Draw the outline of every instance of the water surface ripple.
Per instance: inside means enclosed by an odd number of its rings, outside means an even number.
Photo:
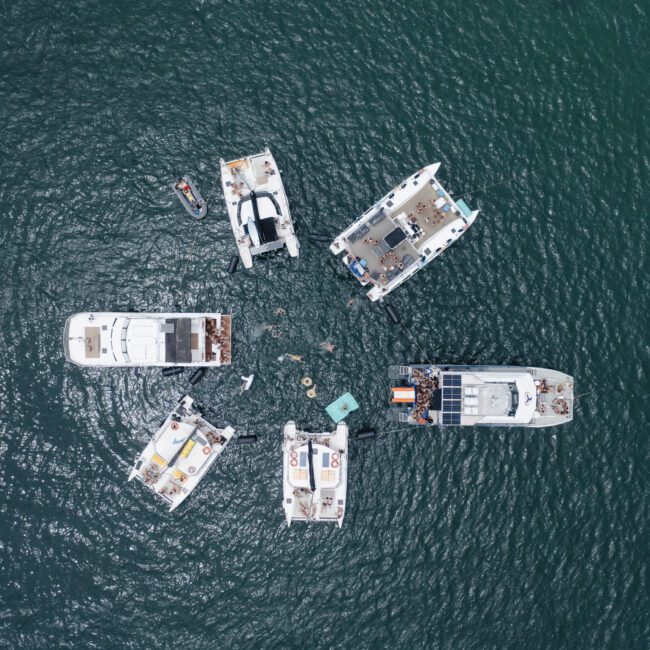
[[[563,648],[648,648],[648,281],[648,7],[642,3],[497,0],[493,2],[219,2],[17,2],[4,3],[0,54],[2,309],[0,336],[0,646],[27,648]],[[234,314],[235,364],[211,373],[193,392],[214,421],[260,437],[257,446],[231,446],[185,505],[171,515],[138,484],[125,482],[131,464],[163,416],[188,386],[187,375],[163,380],[159,370],[83,370],[64,362],[60,337],[66,316],[81,310],[224,310]],[[470,194],[467,200],[482,211],[473,229],[394,296],[394,302],[425,352],[368,301],[326,250],[305,237],[310,230],[335,234],[395,184],[424,164],[437,161],[451,191],[461,194],[531,170],[517,181]],[[388,365],[426,357],[450,362],[525,363],[562,369],[575,375],[580,400],[573,424],[550,430],[458,429],[398,432],[384,419]],[[269,145],[280,163],[303,248],[298,261],[277,254],[230,278],[225,271],[234,247],[219,190],[204,224],[192,223],[169,190],[172,178],[188,171],[207,195],[216,179],[218,161]],[[281,507],[281,425],[290,417],[313,431],[330,426],[322,407],[347,389],[362,405],[349,419],[350,428],[375,427],[378,439],[351,447],[348,510],[344,527],[285,525]],[[308,401],[298,380],[305,372],[314,378],[320,397]],[[255,372],[253,389],[239,398],[239,376]],[[305,355],[304,366],[277,359],[285,352]],[[325,339],[337,344],[333,355],[318,348]]]

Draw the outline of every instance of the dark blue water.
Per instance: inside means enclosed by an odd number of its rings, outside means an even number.
[[[2,243],[0,357],[0,646],[27,648],[647,648],[649,643],[648,530],[648,110],[648,6],[619,0],[523,2],[236,2],[18,2],[4,3],[0,45],[0,235]],[[223,310],[234,314],[234,366],[211,374],[192,391],[214,421],[260,437],[257,446],[231,446],[185,505],[171,515],[139,484],[125,483],[132,463],[164,415],[188,387],[187,375],[164,380],[158,370],[84,370],[65,363],[60,337],[66,316],[82,310]],[[310,229],[335,235],[391,187],[426,163],[442,161],[441,178],[455,194],[518,178],[466,198],[482,211],[473,229],[394,295],[394,302],[424,351],[368,299],[322,244],[308,242]],[[578,407],[572,424],[548,430],[470,428],[397,431],[385,418],[388,365],[434,358],[449,362],[516,363],[558,368],[575,376]],[[353,431],[374,426],[377,440],[352,445],[345,527],[285,525],[281,505],[281,427],[289,417],[311,431],[331,426],[322,407],[348,389],[362,406],[347,419]],[[225,268],[235,249],[217,182],[218,162],[268,146],[281,166],[302,247],[299,261],[278,254],[231,278]],[[188,171],[211,200],[206,223],[193,223],[170,191],[171,180]],[[320,396],[308,401],[299,380],[308,373]],[[257,374],[251,392],[238,396],[240,375]],[[285,352],[304,355],[304,365],[277,360]],[[331,354],[318,347],[325,340],[337,345]]]

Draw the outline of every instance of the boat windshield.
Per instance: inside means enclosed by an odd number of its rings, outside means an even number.
[[[517,410],[519,402],[519,392],[516,384],[510,384],[511,402],[510,409],[508,415],[512,417],[514,416]]]

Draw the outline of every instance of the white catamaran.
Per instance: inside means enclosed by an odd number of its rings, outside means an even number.
[[[191,493],[223,451],[234,434],[234,429],[229,426],[223,429],[217,429],[203,418],[200,412],[195,406],[191,397],[185,396],[180,400],[179,404],[166,419],[136,461],[128,480],[138,479],[168,503],[171,511],[178,507]]]
[[[339,422],[335,431],[328,433],[310,433],[297,430],[294,421],[288,421],[284,428],[283,459],[283,505],[288,526],[294,521],[326,521],[337,522],[341,528],[345,514],[347,485],[347,476],[348,426],[343,422]]]
[[[66,320],[63,337],[64,350],[67,361],[84,366],[121,367],[144,366],[218,366],[231,364],[231,316],[218,313],[142,313],[96,312],[75,314]]]
[[[372,302],[384,297],[440,254],[464,233],[474,223],[479,210],[472,211],[462,199],[455,201],[444,189],[435,176],[441,164],[437,163],[423,168],[396,187],[368,210],[354,223],[339,235],[330,246],[330,251],[341,258],[343,263],[363,286],[371,286],[367,294]]]
[[[229,216],[241,260],[246,268],[251,268],[253,264],[253,256],[286,247],[291,257],[298,257],[300,245],[295,233],[286,195],[279,169],[268,147],[264,152],[228,162],[220,160],[222,186]]]
[[[547,427],[572,421],[574,401],[574,377],[558,371],[534,367],[475,365],[406,365],[389,368],[389,376],[400,385],[392,388],[390,415],[391,419],[413,425],[437,425],[448,426],[467,425]]]

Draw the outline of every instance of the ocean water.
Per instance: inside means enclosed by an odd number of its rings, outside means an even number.
[[[343,2],[38,2],[3,2],[0,48],[0,237],[2,242],[0,364],[0,648],[647,648],[650,643],[648,553],[648,96],[648,4],[618,0]],[[210,374],[192,390],[212,421],[260,437],[256,446],[231,445],[188,501],[172,515],[139,484],[126,482],[130,466],[164,415],[189,388],[188,375],[162,379],[159,369],[81,369],[64,361],[61,337],[66,316],[84,310],[182,311],[215,309],[234,314],[234,364]],[[577,411],[571,425],[543,430],[477,428],[399,430],[385,418],[388,364],[426,360],[526,364],[562,369],[576,377]],[[466,235],[390,298],[421,347],[388,319],[309,231],[335,234],[397,183],[424,164],[439,161],[443,183],[482,213]],[[345,526],[285,525],[281,505],[281,429],[289,417],[314,432],[331,426],[323,407],[346,390],[362,405],[348,420],[352,431],[374,427],[376,440],[352,443]],[[277,254],[229,277],[226,266],[235,249],[217,182],[218,160],[260,150],[269,145],[281,168],[302,247],[299,261]],[[169,183],[188,172],[210,200],[206,222],[194,223],[176,202]],[[308,401],[298,380],[307,373],[315,380],[319,398]],[[257,375],[250,392],[238,396],[240,375]],[[305,356],[303,365],[277,359],[286,352]],[[318,347],[325,340],[337,345],[332,354]]]

